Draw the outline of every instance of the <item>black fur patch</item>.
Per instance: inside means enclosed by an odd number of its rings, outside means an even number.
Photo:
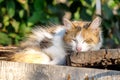
[[[49,47],[53,45],[52,43],[52,39],[46,38],[44,38],[39,44],[41,49],[44,49]]]

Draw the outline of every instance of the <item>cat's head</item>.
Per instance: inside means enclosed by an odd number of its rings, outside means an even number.
[[[66,30],[63,40],[64,38],[65,43],[70,50],[70,47],[72,51],[80,52],[83,51],[95,50],[99,50],[102,45],[102,41],[101,30],[99,26],[101,25],[101,21],[102,21],[100,17],[95,18],[92,22],[80,21],[72,21],[72,22],[66,19],[63,20],[64,25],[66,29]]]

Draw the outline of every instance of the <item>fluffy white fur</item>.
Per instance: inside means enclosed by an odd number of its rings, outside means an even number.
[[[81,36],[81,32],[78,34],[77,35],[74,39],[74,40],[71,41],[70,46],[71,46],[73,51],[78,52],[82,52],[80,51],[84,52],[83,51],[95,50],[99,50],[101,47],[103,42],[102,37],[102,32],[99,31],[99,35],[98,35],[100,40],[99,43],[95,44],[89,44],[85,42],[83,37]],[[91,23],[89,27],[93,30],[91,31],[95,31],[98,30],[100,25],[101,25],[101,21],[102,21],[100,17],[96,17]],[[65,20],[64,22],[65,26],[69,27],[65,29],[71,29],[72,25],[73,25],[70,21],[65,19]],[[80,50],[79,51],[79,49],[80,49]]]
[[[57,28],[56,26],[55,34],[53,35],[50,33],[46,31],[48,30],[41,28],[37,28],[32,31],[32,35],[29,36],[31,37],[27,38],[31,40],[26,41],[25,45],[28,44],[26,45],[31,45],[30,48],[31,46],[30,51],[32,50],[33,51],[35,51],[33,47],[32,49],[32,46],[39,47],[39,43],[45,38],[53,39],[52,40],[52,44],[54,45],[48,48],[42,49],[40,53],[41,57],[44,57],[42,58],[47,60],[44,61],[44,60],[40,62],[40,63],[44,64],[42,63],[47,64],[65,64],[65,57],[66,55],[64,47],[63,38],[65,32],[65,28],[62,26],[58,26]],[[26,52],[29,52],[29,50],[28,48]],[[37,53],[39,52],[37,51],[36,51]],[[36,52],[32,52],[34,53]],[[49,57],[46,57],[47,56]]]
[[[65,58],[67,54],[65,51],[64,46],[65,45],[63,39],[63,37],[65,33],[66,29],[70,28],[69,23],[68,26],[62,26],[56,27],[55,34],[56,35],[53,35],[43,28],[37,28],[33,30],[33,33],[30,37],[30,39],[33,39],[29,41],[28,39],[27,44],[34,45],[40,46],[39,45],[39,44],[43,39],[47,37],[48,38],[52,39],[52,44],[54,45],[48,48],[43,49],[41,50],[42,54],[45,54],[41,56],[44,57],[42,58],[46,59],[45,63],[43,59],[43,62],[39,62],[41,63],[48,64],[65,64],[65,60],[66,62]],[[69,44],[72,46],[72,50],[74,51],[78,51],[76,49],[77,46],[82,46],[82,50],[81,51],[96,50],[100,49],[100,48],[102,45],[102,41],[101,32],[100,34],[100,42],[96,45],[89,46],[87,43],[85,43],[82,37],[83,36],[77,35],[79,36],[76,36],[77,43],[74,41],[73,41]],[[64,22],[66,23],[68,21]],[[66,24],[64,24],[66,25],[68,24]],[[34,51],[33,49],[32,51]],[[41,53],[39,54],[41,55]],[[66,28],[67,27],[69,28]],[[32,41],[34,42],[31,42]]]
[[[98,44],[96,45],[97,44],[93,44],[91,45],[90,43],[90,45],[86,43],[81,35],[77,35],[75,38],[76,41],[72,41],[72,43],[71,43],[73,51],[80,52],[82,52],[92,50],[99,50],[101,48],[103,40],[102,42],[102,37],[100,32],[99,37],[100,35],[100,40]],[[77,47],[81,47],[81,50],[79,51],[76,50]]]
[[[52,46],[48,48],[42,50],[47,53],[47,55],[51,56],[52,59],[53,60],[48,63],[51,64],[65,64],[65,57],[66,55],[64,47],[63,38],[65,32],[65,28],[61,27],[58,27],[56,30],[56,32],[53,39],[52,40],[53,46]]]

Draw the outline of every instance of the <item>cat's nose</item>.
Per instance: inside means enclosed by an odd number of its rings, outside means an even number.
[[[79,52],[81,52],[82,48],[80,47],[76,47],[76,50]]]

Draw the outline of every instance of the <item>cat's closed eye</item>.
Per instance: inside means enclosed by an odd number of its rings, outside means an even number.
[[[94,41],[91,39],[87,39],[83,41],[87,43],[92,43]]]
[[[73,37],[72,41],[76,42],[78,41],[74,38]]]

